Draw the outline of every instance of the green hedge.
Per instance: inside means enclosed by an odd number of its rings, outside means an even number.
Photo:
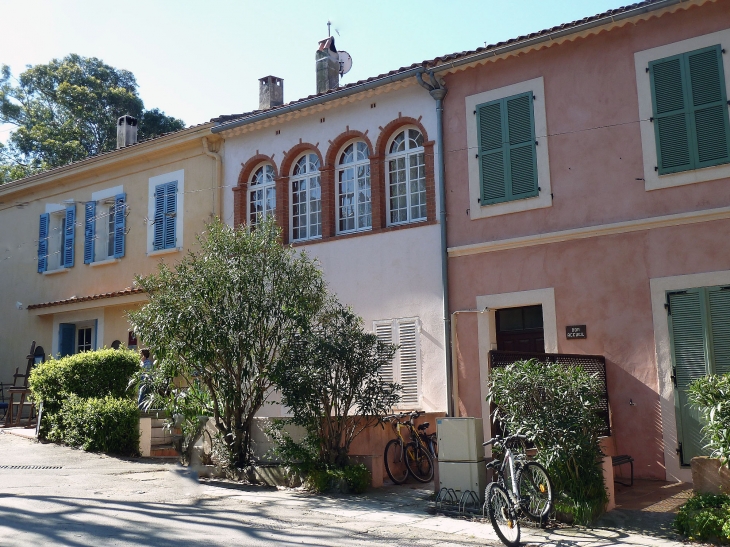
[[[39,436],[48,440],[84,448],[86,450],[128,455],[139,453],[139,413],[136,403],[136,391],[130,387],[130,381],[139,367],[139,358],[136,352],[125,349],[103,349],[81,353],[56,360],[52,359],[36,366],[29,379],[29,385],[35,401],[43,401],[43,414]]]
[[[730,496],[723,494],[718,495],[710,494],[694,494],[679,510],[673,526],[677,531],[691,540],[716,542],[726,544],[730,539]]]
[[[371,476],[369,471],[364,464],[356,464],[354,465],[349,465],[343,468],[317,469],[313,469],[309,471],[305,484],[308,489],[318,493],[322,493],[332,490],[343,490],[343,481],[346,485],[349,493],[357,494],[364,493],[371,484]]]
[[[71,395],[62,403],[60,411],[49,418],[48,440],[60,442],[89,451],[126,455],[136,455],[139,450],[139,434],[138,430],[139,412],[135,401],[128,398],[124,399],[107,396],[103,398],[81,398],[75,395]]]

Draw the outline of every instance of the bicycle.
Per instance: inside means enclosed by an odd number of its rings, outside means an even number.
[[[384,421],[390,421],[397,437],[389,441],[386,445],[384,453],[384,459],[386,471],[391,480],[396,484],[404,484],[409,474],[417,481],[425,483],[433,479],[434,467],[431,451],[435,449],[435,443],[431,445],[431,436],[424,434],[429,425],[427,422],[415,428],[414,420],[425,413],[417,411],[383,417]],[[409,430],[410,440],[406,441],[401,433],[403,426]],[[408,420],[404,422],[399,421],[408,416]]]
[[[513,451],[520,445],[524,448],[524,444],[527,439],[524,435],[514,435],[504,438],[496,436],[483,444],[483,446],[494,445],[503,447],[504,455],[502,460],[495,459],[487,464],[487,469],[492,469],[497,479],[486,486],[484,506],[487,510],[490,521],[495,531],[504,544],[510,547],[519,545],[520,533],[520,517],[526,516],[543,526],[552,508],[553,500],[553,490],[552,483],[545,468],[536,462],[526,460],[524,453],[518,454]],[[508,488],[507,477],[511,484]]]

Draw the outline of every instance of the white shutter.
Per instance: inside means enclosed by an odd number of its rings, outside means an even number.
[[[376,321],[374,324],[374,330],[377,337],[380,341],[386,344],[393,344],[393,321]],[[381,370],[381,376],[384,381],[390,383],[395,381],[393,362],[393,360],[391,360],[388,365],[383,366]]]
[[[419,350],[419,331],[416,319],[400,319],[398,323],[399,362],[400,382],[402,386],[402,398],[401,403],[405,405],[417,405],[419,401],[419,371],[420,367]]]

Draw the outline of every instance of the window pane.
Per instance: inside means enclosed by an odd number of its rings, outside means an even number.
[[[350,143],[345,149],[342,154],[340,158],[340,164],[345,164],[354,162],[354,145]]]
[[[389,153],[393,153],[400,152],[405,150],[405,132],[400,132],[395,138],[392,143],[390,147]]]
[[[417,148],[423,146],[423,138],[422,134],[418,131],[410,128],[409,133],[409,149]]]

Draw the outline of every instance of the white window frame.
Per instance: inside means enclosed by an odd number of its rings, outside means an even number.
[[[474,220],[542,208],[551,207],[552,203],[545,102],[544,82],[541,77],[465,97],[469,191],[469,219]],[[537,142],[536,153],[539,192],[537,196],[528,198],[482,206],[480,202],[481,192],[481,184],[478,154],[479,147],[477,129],[477,117],[475,113],[477,105],[528,92],[532,92],[535,98],[533,102],[534,128]]]
[[[92,327],[92,340],[93,350],[103,346],[104,326],[104,308],[91,312],[85,310],[81,310],[70,312],[57,313],[53,314],[52,347],[52,355],[57,356],[60,351],[59,328],[61,323],[70,323],[83,328],[90,326]],[[77,334],[75,334],[74,343],[74,348],[77,348]]]
[[[726,49],[730,49],[730,28],[720,31],[634,53],[638,99],[640,127],[644,172],[645,190],[648,191],[726,178],[730,178],[730,164],[726,164],[661,175],[654,169],[658,164],[654,125],[650,119],[653,115],[653,108],[650,75],[646,70],[650,62],[672,56],[719,44]],[[730,55],[722,54],[726,90],[730,91]]]
[[[401,401],[394,407],[404,409],[420,409],[422,404],[422,372],[421,339],[422,323],[418,317],[406,317],[384,320],[377,320],[373,321],[373,333],[377,333],[378,327],[391,326],[391,343],[396,345],[400,344],[400,326],[410,323],[414,325],[415,333],[416,383],[416,391],[417,393],[415,401]],[[401,348],[399,348],[394,355],[392,363],[393,377],[392,381],[402,386],[401,361]]]
[[[367,143],[361,139],[355,139],[348,142],[341,148],[336,157],[337,158],[335,178],[335,199],[336,221],[336,234],[342,234],[353,233],[372,230],[372,183],[369,152],[370,153]],[[340,229],[341,218],[340,195],[340,178],[342,173],[349,169],[353,169],[354,190],[355,228],[344,230]],[[368,203],[370,204],[370,225],[360,226],[360,218],[358,214],[359,203],[357,199],[359,195],[358,186],[357,169],[363,166],[367,168],[367,182],[370,195],[370,199]],[[353,161],[344,165],[340,163],[345,150],[351,145],[353,146]],[[358,160],[357,157],[357,144],[362,142],[367,153],[367,158]]]
[[[114,259],[113,244],[111,253],[109,253],[109,238],[114,236],[114,228],[110,233],[109,228],[110,216],[110,209],[114,211],[115,205],[115,199],[117,195],[124,193],[123,185],[114,187],[92,193],[91,197],[91,201],[96,202],[94,243],[94,256],[91,264]]]
[[[320,163],[319,158],[315,152],[310,150],[300,155],[293,164],[291,172],[289,187],[289,223],[290,237],[292,242],[299,242],[317,239],[321,239],[322,235],[322,196]],[[305,229],[308,236],[296,238],[294,236],[294,184],[306,180],[305,201],[307,207]],[[312,179],[316,178],[320,193],[319,200],[319,233],[315,235],[311,235],[313,225],[311,221],[311,217],[312,213],[310,208],[312,203],[311,192],[312,194]],[[306,157],[306,171],[298,175],[293,174],[299,162]],[[311,165],[310,156],[313,156],[316,160],[317,171],[308,171]]]
[[[62,252],[64,248],[64,231],[63,229],[66,216],[66,206],[61,204],[47,204],[45,208],[45,213],[49,213],[48,240],[46,266],[46,270],[44,273],[66,270],[62,263]]]
[[[246,197],[246,209],[245,224],[250,227],[255,227],[260,221],[252,222],[251,217],[251,195],[253,191],[262,191],[263,198],[264,212],[262,220],[264,220],[270,216],[275,217],[276,213],[276,177],[273,163],[265,161],[256,165],[252,171],[247,182]],[[260,184],[253,184],[254,179],[259,170],[263,169],[268,165],[271,169],[271,181],[265,181]],[[266,192],[269,188],[274,190],[274,207],[271,211],[267,213],[266,208]]]
[[[427,210],[427,202],[425,200],[426,213],[423,217],[412,218],[412,194],[410,190],[411,179],[410,172],[411,174],[410,158],[415,155],[421,154],[423,158],[424,188],[424,200],[427,199],[426,178],[426,166],[425,149],[423,145],[414,148],[410,148],[410,136],[408,131],[413,130],[417,131],[421,136],[422,141],[426,140],[420,129],[414,126],[406,126],[398,129],[390,138],[387,143],[386,149],[385,164],[386,176],[385,180],[386,208],[386,225],[390,226],[406,224],[426,221],[428,213]],[[391,204],[390,161],[399,159],[403,158],[405,163],[406,183],[406,205],[407,219],[399,221],[392,221],[391,212]],[[390,149],[395,139],[402,134],[404,134],[405,149],[399,152],[390,153]]]
[[[168,173],[149,178],[148,195],[147,236],[147,256],[153,256],[182,251],[184,244],[183,236],[184,218],[184,170],[179,170]],[[177,180],[177,189],[175,223],[176,247],[169,249],[154,250],[154,226],[153,224],[155,216],[155,188],[161,184],[171,183]]]

